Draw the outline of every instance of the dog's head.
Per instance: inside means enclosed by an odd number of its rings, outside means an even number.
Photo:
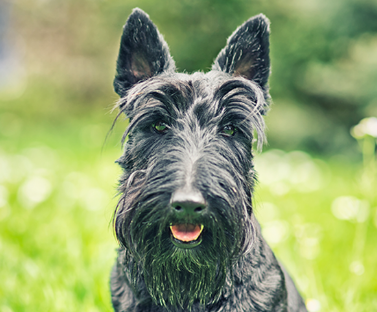
[[[117,64],[117,74],[114,81],[115,91],[120,95],[119,108],[129,119],[129,125],[124,135],[125,153],[117,162],[125,170],[120,182],[121,196],[114,217],[115,231],[118,239],[128,254],[130,283],[137,283],[141,276],[154,301],[163,305],[191,307],[195,300],[205,304],[218,297],[234,262],[252,246],[254,230],[251,201],[255,176],[252,160],[252,143],[256,132],[259,146],[264,142],[264,122],[262,117],[268,111],[269,43],[269,21],[262,15],[254,16],[238,28],[230,37],[225,48],[219,53],[210,72],[206,73],[182,74],[175,72],[175,66],[167,45],[155,26],[143,11],[135,9],[128,19],[124,27]]]

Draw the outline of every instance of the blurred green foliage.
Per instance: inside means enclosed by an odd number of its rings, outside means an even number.
[[[115,117],[110,111],[117,98],[111,89],[122,26],[133,8],[140,7],[148,13],[166,39],[179,69],[188,71],[208,70],[227,38],[236,27],[251,16],[263,12],[271,21],[271,51],[272,63],[271,90],[273,105],[267,120],[270,147],[277,149],[256,156],[256,164],[260,179],[255,198],[256,215],[262,222],[264,234],[278,256],[292,273],[308,303],[311,311],[377,311],[376,258],[377,218],[375,138],[360,139],[359,143],[369,142],[369,148],[359,149],[357,142],[349,135],[349,129],[364,116],[377,116],[377,3],[373,0],[289,0],[285,1],[273,0],[174,0],[161,1],[139,0],[18,0],[10,3],[10,27],[6,34],[11,56],[8,67],[0,67],[0,102],[0,311],[111,311],[108,277],[115,255],[116,241],[113,236],[110,221],[116,202],[116,181],[120,171],[113,162],[121,153],[120,139],[127,122],[121,119],[105,143],[106,135]]]
[[[165,37],[179,69],[189,71],[208,70],[217,54],[224,45],[226,39],[236,27],[251,16],[263,12],[271,21],[271,53],[272,61],[271,92],[274,104],[268,120],[271,146],[287,149],[303,149],[319,154],[345,153],[355,158],[355,146],[348,129],[363,117],[377,116],[377,3],[373,0],[310,0],[306,1],[254,0],[181,0],[154,1],[146,0],[79,0],[54,1],[50,0],[19,0],[14,2],[11,18],[12,28],[8,35],[23,72],[17,76],[18,88],[10,98],[22,96],[30,109],[34,108],[37,114],[73,115],[93,109],[93,105],[97,104],[97,109],[116,100],[111,84],[115,70],[115,63],[122,26],[133,8],[138,6],[147,12]],[[47,95],[38,101],[32,99],[27,92],[37,88],[42,89]],[[9,101],[8,106],[16,105],[15,101]],[[41,106],[41,101],[49,103]]]

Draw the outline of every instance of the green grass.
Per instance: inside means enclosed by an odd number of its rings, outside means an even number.
[[[116,182],[120,171],[114,161],[122,153],[118,142],[126,122],[120,122],[106,145],[101,148],[113,117],[103,114],[60,120],[56,117],[37,121],[32,117],[9,112],[0,114],[0,119],[8,126],[0,128],[0,311],[111,311],[109,288],[109,273],[116,254],[116,241],[113,235],[110,221],[115,204]],[[324,160],[315,159],[302,152],[287,152],[272,150],[255,157],[260,179],[255,196],[255,211],[263,226],[264,234],[276,253],[291,273],[310,307],[310,311],[368,312],[377,310],[377,251],[376,178],[369,170],[369,164],[351,164],[340,157]]]
[[[377,268],[375,264],[377,257],[376,241],[377,235],[376,195],[372,188],[366,189],[360,179],[365,172],[357,165],[353,166],[336,158],[326,161],[314,159],[302,152],[287,153],[271,150],[257,157],[257,171],[259,166],[261,184],[256,193],[256,214],[262,222],[264,234],[278,256],[294,276],[297,283],[304,296],[312,307],[312,311],[377,311],[377,299],[375,295],[377,290]],[[315,309],[318,302],[321,308]]]
[[[112,139],[101,149],[112,118],[107,116],[109,125],[90,117],[83,122],[80,120],[43,122],[43,124],[7,113],[7,121],[18,117],[19,128],[13,133],[2,133],[0,144],[0,274],[0,311],[111,311],[109,289],[109,273],[116,255],[115,250],[117,246],[111,227],[111,216],[115,206],[116,184],[120,171],[114,162],[121,152],[120,146]]]

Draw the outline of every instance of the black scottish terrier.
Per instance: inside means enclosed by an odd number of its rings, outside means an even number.
[[[128,19],[124,27],[117,64],[117,74],[114,81],[115,91],[120,95],[119,108],[129,119],[129,124],[122,140],[126,141],[124,155],[117,161],[124,171],[120,181],[121,196],[114,217],[115,232],[121,246],[111,277],[112,300],[115,311],[191,311],[195,312],[204,311],[306,311],[305,306],[291,279],[277,260],[262,236],[260,227],[253,214],[252,197],[256,176],[253,165],[252,145],[255,134],[260,147],[264,140],[264,126],[263,115],[267,113],[269,100],[268,79],[270,71],[269,50],[269,20],[262,14],[248,20],[231,35],[226,46],[217,57],[210,72],[189,74],[177,73],[167,45],[148,15],[136,8]]]

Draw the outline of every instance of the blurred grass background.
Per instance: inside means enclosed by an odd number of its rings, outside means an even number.
[[[122,27],[133,7],[140,7],[148,13],[166,39],[179,69],[189,72],[209,69],[213,60],[235,28],[251,16],[263,12],[271,21],[271,53],[272,61],[271,92],[274,102],[272,110],[267,118],[269,143],[264,152],[255,157],[260,180],[255,196],[255,211],[263,226],[264,234],[278,256],[291,272],[307,302],[309,311],[377,311],[377,185],[375,151],[375,138],[371,135],[359,136],[358,142],[350,134],[350,128],[366,117],[377,116],[377,2],[373,0],[288,0],[284,1],[274,0],[183,0],[177,1],[125,0],[17,0],[13,1],[1,0],[0,8],[0,311],[111,311],[108,276],[115,257],[116,242],[110,223],[116,200],[116,182],[120,171],[113,161],[121,155],[120,137],[126,126],[126,120],[120,120],[105,144],[105,138],[116,115],[109,112],[117,98],[111,87]]]

